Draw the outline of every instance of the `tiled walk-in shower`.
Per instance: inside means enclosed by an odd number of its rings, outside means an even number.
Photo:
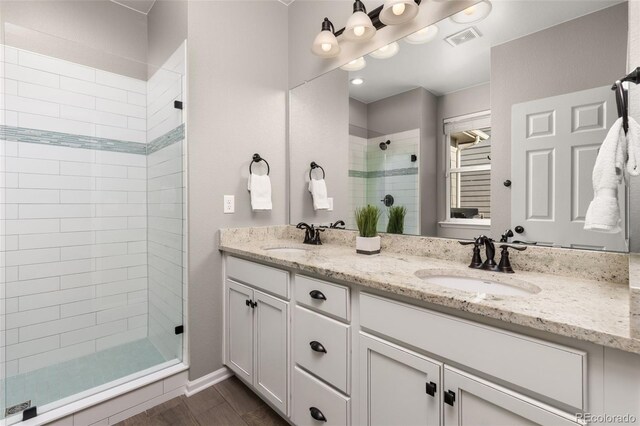
[[[185,297],[185,145],[184,106],[185,44],[178,48],[165,64],[155,69],[139,63],[134,68],[149,73],[119,73],[51,56],[48,52],[25,49],[7,41],[1,48],[2,84],[2,121],[0,129],[0,252],[2,293],[0,303],[1,346],[0,351],[0,418],[19,412],[30,405],[43,412],[76,395],[102,389],[133,374],[144,374],[181,361],[183,352],[183,308]]]

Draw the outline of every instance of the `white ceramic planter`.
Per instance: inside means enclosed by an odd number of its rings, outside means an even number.
[[[381,247],[381,241],[380,236],[372,237],[364,237],[356,236],[356,252],[360,254],[365,254],[369,255],[376,254],[380,253]]]

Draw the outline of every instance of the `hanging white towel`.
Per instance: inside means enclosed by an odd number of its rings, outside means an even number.
[[[628,122],[627,145],[628,153],[627,172],[634,177],[640,175],[640,125],[632,117],[628,117]]]
[[[312,194],[314,210],[328,210],[330,206],[327,193],[327,188],[326,183],[324,179],[311,179],[309,183],[309,192]]]
[[[618,118],[609,131],[599,150],[592,174],[594,197],[590,204],[586,214],[584,230],[612,233],[621,232],[620,221],[620,212],[618,200],[618,187],[623,178],[627,153],[627,138],[622,127],[622,119]]]
[[[248,189],[250,192],[252,209],[255,211],[263,211],[272,210],[272,203],[271,196],[272,192],[270,179],[268,175],[262,175],[250,174],[248,181]]]

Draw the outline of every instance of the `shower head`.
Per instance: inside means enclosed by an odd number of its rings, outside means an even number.
[[[386,150],[388,146],[391,143],[390,140],[385,141],[387,142],[381,142],[379,145],[380,149],[382,150]]]

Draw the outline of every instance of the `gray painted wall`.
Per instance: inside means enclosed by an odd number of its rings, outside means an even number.
[[[147,21],[145,15],[106,0],[82,1],[59,0],[55,1],[4,1],[0,2],[1,17],[5,32],[5,42],[9,45],[116,73],[146,80],[147,42]]]
[[[627,22],[627,4],[623,3],[492,48],[491,55],[492,162],[492,205],[505,207],[493,209],[492,216],[491,236],[498,237],[503,230],[511,227],[510,214],[510,190],[501,183],[511,176],[511,108],[513,104],[611,84],[618,77],[625,74],[626,66]]]
[[[368,127],[367,108],[367,104],[364,103],[353,98],[349,98],[349,134],[365,138],[369,137],[367,131]]]
[[[345,220],[349,217],[348,205],[349,189],[346,184],[348,177],[349,122],[348,72],[336,70],[290,91],[289,105],[290,111],[289,157],[290,165],[290,223],[306,222],[311,223],[321,223],[332,222],[339,219]],[[313,161],[325,168],[328,196],[334,198],[334,211],[314,211],[312,203],[312,199],[308,189],[309,164]],[[314,176],[322,171],[314,171]]]
[[[437,220],[442,221],[446,220],[446,198],[445,179],[444,174],[445,170],[444,155],[446,147],[444,138],[443,125],[444,120],[447,119],[490,109],[490,83],[473,87],[447,94],[438,97],[437,114],[437,171],[436,175],[437,185]],[[473,236],[486,231],[481,228],[467,228],[461,229],[450,227],[438,227],[436,236],[448,238],[472,238]]]
[[[311,54],[310,50],[313,40],[321,28],[321,24],[324,17],[329,17],[337,30],[343,27],[351,13],[352,2],[343,0],[295,0],[289,7],[288,15],[289,19],[289,87],[294,87],[318,76],[387,44],[414,32],[426,26],[437,22],[479,1],[480,0],[464,0],[434,1],[424,2],[417,17],[409,23],[397,26],[390,26],[380,30],[376,36],[367,42],[361,43],[342,43],[342,51],[338,57],[331,59],[318,58]],[[382,2],[378,0],[373,1],[365,0],[364,3],[369,11],[379,6]]]
[[[187,17],[188,9],[188,4],[186,0],[157,0],[147,15],[147,29],[148,47],[147,51],[148,77],[152,76],[165,62],[170,56],[188,36],[188,21]]]
[[[189,167],[189,226],[191,230],[189,238],[189,306],[190,381],[222,367],[223,317],[222,259],[218,247],[218,229],[224,227],[256,226],[286,223],[285,177],[287,172],[285,161],[287,74],[287,8],[279,2],[273,1],[190,1],[188,7],[188,57],[189,97],[188,118]],[[250,198],[246,188],[250,159],[256,151],[270,162],[273,193],[273,211],[254,213],[250,210]],[[236,214],[222,214],[224,194],[235,195]]]

